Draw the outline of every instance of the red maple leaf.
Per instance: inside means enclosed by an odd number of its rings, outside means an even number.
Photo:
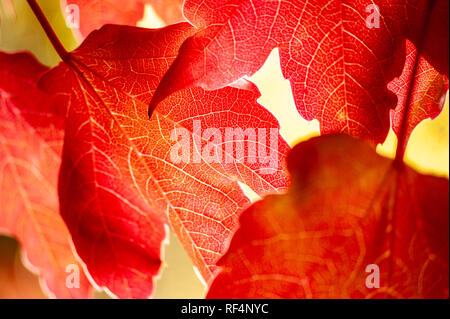
[[[197,32],[184,43],[177,58],[161,82],[149,107],[150,114],[156,105],[171,93],[183,88],[197,86],[207,89],[217,89],[246,75],[250,75],[259,70],[273,48],[279,47],[282,71],[285,78],[290,80],[298,111],[306,120],[319,119],[322,134],[339,132],[366,138],[377,143],[384,141],[388,131],[390,110],[395,108],[397,99],[386,85],[402,72],[405,56],[405,37],[417,45],[425,35],[422,52],[425,58],[440,72],[448,75],[448,0],[385,0],[376,2],[354,0],[312,1],[296,0],[292,1],[234,0],[221,1],[209,0],[186,0],[184,7],[184,16],[198,28]],[[409,74],[403,73],[402,78],[409,78]]]
[[[288,157],[288,166],[292,176],[292,185],[286,194],[268,196],[262,201],[256,203],[240,216],[240,227],[233,238],[228,251],[218,263],[222,270],[212,283],[208,294],[208,298],[449,298],[449,188],[448,179],[419,174],[409,167],[378,155],[368,144],[345,135],[330,135],[311,139],[294,147]]]
[[[86,298],[90,296],[91,287],[72,251],[69,233],[59,214],[57,191],[57,168],[60,164],[63,139],[64,117],[48,95],[37,88],[36,80],[47,68],[38,63],[32,56],[24,53],[11,55],[0,52],[0,208],[0,228],[2,232],[15,237],[20,241],[24,255],[33,269],[39,271],[42,280],[50,295],[60,298]],[[66,286],[67,277],[71,274],[65,271],[72,265],[76,266],[80,274],[79,288],[71,288]]]
[[[238,182],[246,184],[258,194],[272,193],[286,188],[288,179],[281,164],[290,147],[278,134],[278,122],[268,111],[255,102],[260,92],[248,81],[208,93],[201,89],[188,89],[174,95],[158,108],[149,122],[146,108],[160,80],[174,59],[181,43],[195,30],[188,24],[183,23],[157,30],[108,25],[90,34],[80,47],[72,53],[65,52],[42,13],[33,0],[29,2],[64,62],[40,79],[40,86],[47,91],[66,100],[68,106],[64,148],[59,183],[61,214],[69,229],[76,249],[96,283],[120,297],[148,297],[153,289],[153,280],[161,266],[161,246],[166,236],[164,227],[169,222],[205,279],[209,280],[215,269],[215,263],[225,249],[236,225],[238,216],[250,203]],[[226,148],[226,140],[217,140],[214,132],[208,137],[196,130],[196,126],[211,128],[276,129],[275,142],[269,146],[277,157],[276,166],[266,167],[272,163],[256,162],[252,153]],[[190,148],[193,159],[200,156],[200,161],[192,160],[176,162],[171,158],[174,146],[178,144],[173,138],[173,132],[182,132],[217,151],[222,150],[223,161],[210,162],[206,159],[211,150]],[[268,141],[257,140],[265,149]]]
[[[125,1],[121,0],[61,0],[61,5],[67,21],[69,21],[75,32],[75,26],[79,28],[79,33],[77,32],[77,37],[81,40],[85,38],[89,33],[101,27],[106,24],[118,24],[135,26],[144,16],[144,9],[146,4],[151,5],[157,14],[168,24],[183,21],[182,10],[183,0],[129,0]],[[73,7],[74,4],[78,7]],[[76,21],[77,17],[80,20]]]

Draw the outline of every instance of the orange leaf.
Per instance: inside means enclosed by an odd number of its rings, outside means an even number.
[[[0,229],[5,233],[16,237],[22,245],[24,254],[33,267],[39,271],[44,284],[49,290],[49,294],[61,298],[86,298],[90,296],[91,287],[71,249],[70,235],[58,212],[57,181],[57,169],[60,164],[63,138],[64,116],[58,115],[57,104],[52,102],[51,98],[36,87],[36,79],[48,69],[40,64],[29,54],[10,54],[0,53],[0,208]],[[66,270],[70,264],[78,267],[80,278],[79,288],[68,288],[65,281],[69,275]]]
[[[449,298],[449,185],[447,179],[420,174],[408,167],[379,156],[365,143],[344,135],[316,137],[294,147],[288,158],[288,166],[293,179],[289,191],[284,195],[272,195],[255,204],[241,215],[239,228],[232,240],[229,250],[219,262],[221,271],[212,284],[208,294],[208,298]],[[375,288],[377,271],[379,270],[379,288]]]

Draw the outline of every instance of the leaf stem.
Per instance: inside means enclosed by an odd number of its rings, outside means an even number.
[[[61,59],[66,62],[70,59],[70,55],[63,46],[46,17],[39,6],[36,0],[27,0],[27,1],[33,12],[36,17],[40,23],[52,45]]]
[[[395,159],[395,163],[401,165],[403,162],[404,157],[406,148],[406,133],[408,126],[408,122],[411,102],[412,98],[416,75],[419,64],[420,57],[421,53],[427,33],[427,27],[431,18],[431,15],[436,2],[436,0],[429,0],[427,4],[425,17],[423,23],[421,30],[423,30],[420,35],[417,42],[416,49],[416,54],[413,69],[411,74],[411,78],[408,85],[407,97],[405,101],[405,108],[400,129],[398,137],[398,142],[396,150]]]

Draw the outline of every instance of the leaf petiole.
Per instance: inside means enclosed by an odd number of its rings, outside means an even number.
[[[70,55],[63,46],[49,22],[36,1],[37,0],[27,0],[27,1],[33,12],[36,17],[40,23],[52,45],[62,60],[66,62],[70,59]]]

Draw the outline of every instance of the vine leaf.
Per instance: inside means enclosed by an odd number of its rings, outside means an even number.
[[[61,214],[69,229],[78,254],[86,264],[90,274],[96,283],[121,298],[143,298],[152,295],[153,280],[159,271],[161,263],[161,247],[166,237],[165,225],[170,224],[204,278],[209,281],[216,269],[215,263],[225,249],[237,223],[238,215],[251,204],[238,182],[244,183],[260,195],[279,192],[287,187],[288,177],[282,164],[290,147],[277,133],[277,166],[268,174],[262,171],[266,164],[249,160],[250,155],[247,150],[243,158],[237,150],[224,154],[228,161],[208,162],[201,152],[202,161],[175,162],[171,158],[171,151],[177,143],[172,136],[175,129],[187,130],[190,139],[202,138],[216,149],[224,146],[225,141],[209,140],[196,130],[195,122],[204,128],[279,129],[278,121],[256,101],[260,93],[252,83],[244,81],[231,87],[209,92],[196,88],[178,92],[159,106],[149,121],[147,114],[147,106],[160,80],[172,63],[181,44],[194,30],[188,23],[180,23],[161,29],[146,29],[134,27],[107,25],[91,33],[79,48],[71,53],[61,53],[64,61],[40,80],[41,88],[65,100],[68,106],[63,156],[59,182]],[[199,150],[191,148],[193,154]]]
[[[279,48],[282,71],[285,78],[289,79],[298,111],[307,120],[317,119],[320,124],[321,134],[342,133],[364,138],[374,143],[383,142],[387,135],[390,123],[390,111],[397,106],[397,98],[388,88],[388,84],[402,73],[406,54],[405,39],[409,39],[417,46],[423,32],[428,33],[422,51],[424,57],[439,72],[448,76],[448,0],[438,0],[434,6],[430,6],[430,0],[377,1],[376,7],[372,1],[343,0],[317,1],[297,0],[293,1],[233,0],[222,1],[208,0],[187,0],[184,5],[184,14],[189,21],[198,28],[195,34],[185,41],[177,58],[161,82],[149,107],[149,115],[159,103],[176,90],[196,86],[208,89],[216,89],[233,82],[260,69],[272,49]],[[423,21],[430,13],[431,17],[428,28],[422,28]],[[403,73],[402,78],[410,78],[410,74]]]
[[[15,54],[0,53],[0,208],[0,232],[16,237],[21,244],[26,259],[33,270],[37,270],[48,294],[60,298],[87,298],[91,296],[92,288],[82,270],[81,266],[75,257],[70,244],[70,235],[58,212],[57,182],[58,174],[57,169],[60,165],[64,131],[64,115],[57,108],[58,104],[37,88],[37,78],[48,69],[40,64],[30,55],[25,53]],[[71,274],[65,271],[74,264],[80,275],[79,288],[70,288],[66,286],[66,279]]]
[[[346,135],[330,135],[311,139],[294,147],[288,157],[288,165],[292,178],[292,185],[286,194],[268,196],[245,211],[240,218],[240,227],[231,241],[230,248],[218,263],[222,269],[212,283],[207,298],[449,298],[449,188],[448,179],[420,174],[408,167],[378,155],[369,145]],[[379,269],[379,288],[370,285],[376,283],[376,277],[370,278]]]

